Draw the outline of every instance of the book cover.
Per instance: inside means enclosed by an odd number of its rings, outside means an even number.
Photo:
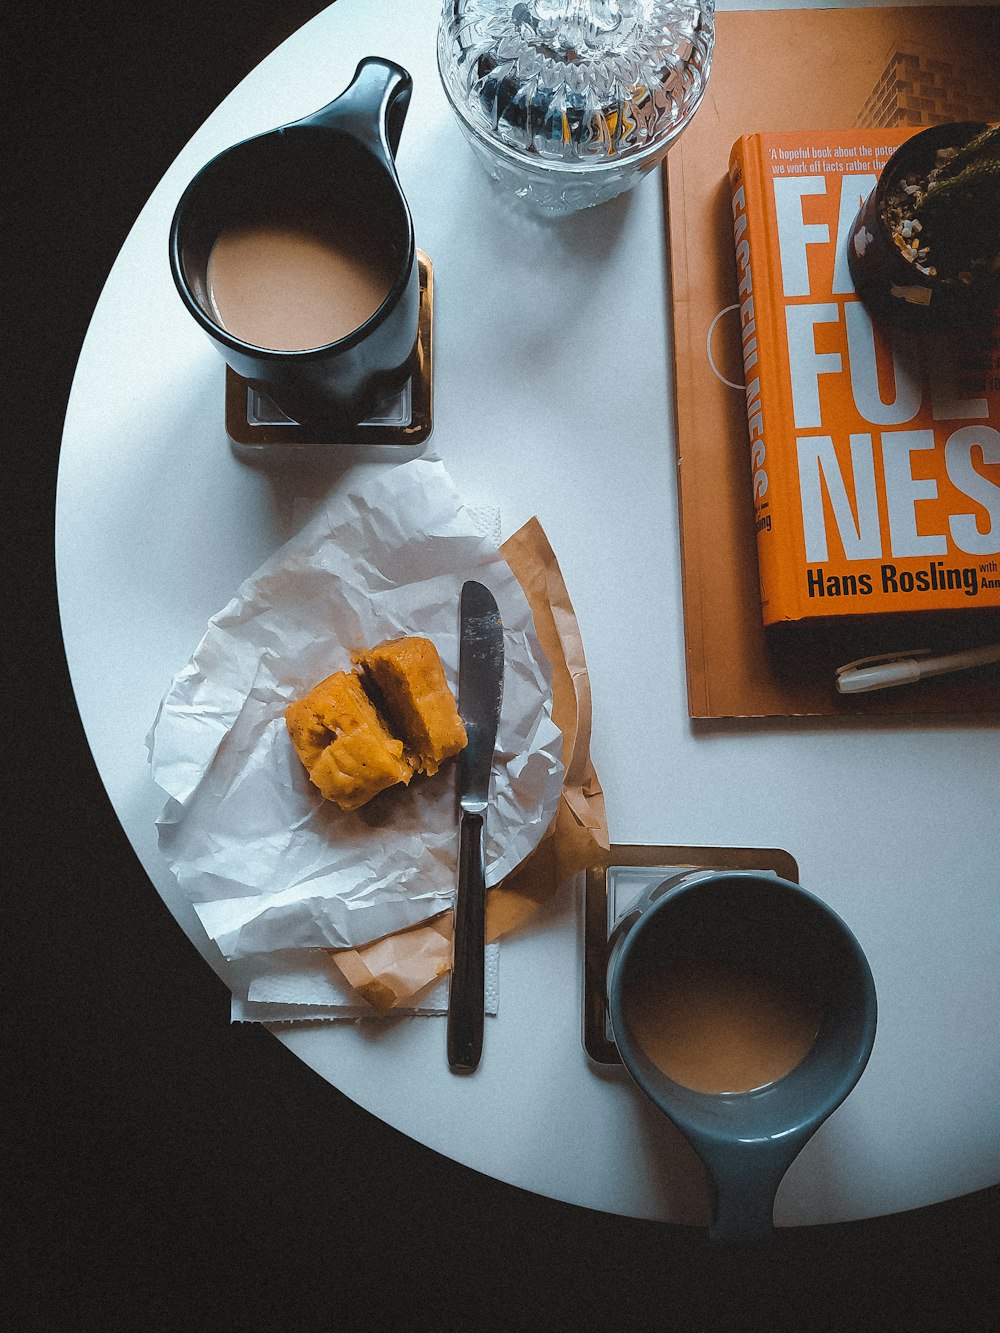
[[[917,334],[872,318],[854,291],[847,263],[848,243],[856,213],[895,150],[913,129],[744,134],[733,146],[729,166],[748,427],[749,467],[764,625],[833,616],[1000,607],[1000,378],[992,364],[993,319],[953,330]]]
[[[836,616],[765,627],[760,608],[730,186],[726,167],[734,140],[747,131],[825,131],[851,126],[897,129],[957,120],[1000,120],[1000,27],[995,6],[929,5],[822,9],[719,10],[711,78],[701,110],[670,150],[663,179],[667,220],[681,573],[688,711],[693,719],[827,717],[971,714],[1000,723],[1000,666],[937,676],[903,688],[846,696],[834,688],[836,667],[866,655],[920,647],[942,652],[998,639],[998,612]],[[1000,372],[999,347],[993,351],[994,369]]]

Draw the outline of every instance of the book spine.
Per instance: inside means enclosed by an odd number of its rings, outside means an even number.
[[[783,441],[790,438],[780,391],[779,338],[783,332],[775,324],[775,311],[782,307],[773,299],[771,257],[765,199],[766,180],[762,164],[760,136],[744,135],[733,147],[729,164],[734,242],[736,254],[739,310],[749,439],[749,453],[762,613],[764,625],[798,617],[798,601],[789,573],[785,536],[780,530],[783,481]]]

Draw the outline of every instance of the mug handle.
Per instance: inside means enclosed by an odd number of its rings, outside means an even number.
[[[299,123],[334,128],[351,136],[388,160],[395,159],[413,88],[412,76],[402,67],[382,57],[367,57],[359,63],[351,83],[337,98]]]
[[[777,1191],[783,1177],[814,1129],[810,1127],[808,1132],[789,1136],[794,1142],[785,1139],[779,1144],[764,1144],[760,1142],[745,1146],[717,1141],[709,1143],[685,1129],[686,1133],[708,1170],[711,1188],[711,1216],[708,1234],[713,1241],[734,1244],[750,1244],[768,1242],[774,1235],[773,1211]]]

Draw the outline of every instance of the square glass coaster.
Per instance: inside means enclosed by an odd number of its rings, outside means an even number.
[[[792,882],[798,882],[798,866],[792,855],[779,849],[761,848],[656,846],[611,844],[604,862],[585,871],[584,969],[583,988],[583,1044],[590,1059],[605,1065],[621,1064],[614,1041],[608,1013],[606,978],[613,931],[646,891],[670,877],[689,872],[723,870],[764,870]]]
[[[418,335],[413,372],[400,391],[386,398],[365,421],[349,426],[327,427],[302,425],[285,414],[263,393],[227,365],[225,408],[227,434],[240,452],[263,453],[287,450],[317,450],[355,444],[399,447],[415,451],[429,438],[433,425],[433,266],[427,254],[417,249],[419,280]]]

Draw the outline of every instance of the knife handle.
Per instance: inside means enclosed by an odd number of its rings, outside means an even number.
[[[473,1072],[479,1064],[483,1043],[485,995],[485,819],[482,814],[466,813],[461,818],[458,880],[454,932],[454,961],[450,989],[447,1038],[448,1063],[453,1072]]]

